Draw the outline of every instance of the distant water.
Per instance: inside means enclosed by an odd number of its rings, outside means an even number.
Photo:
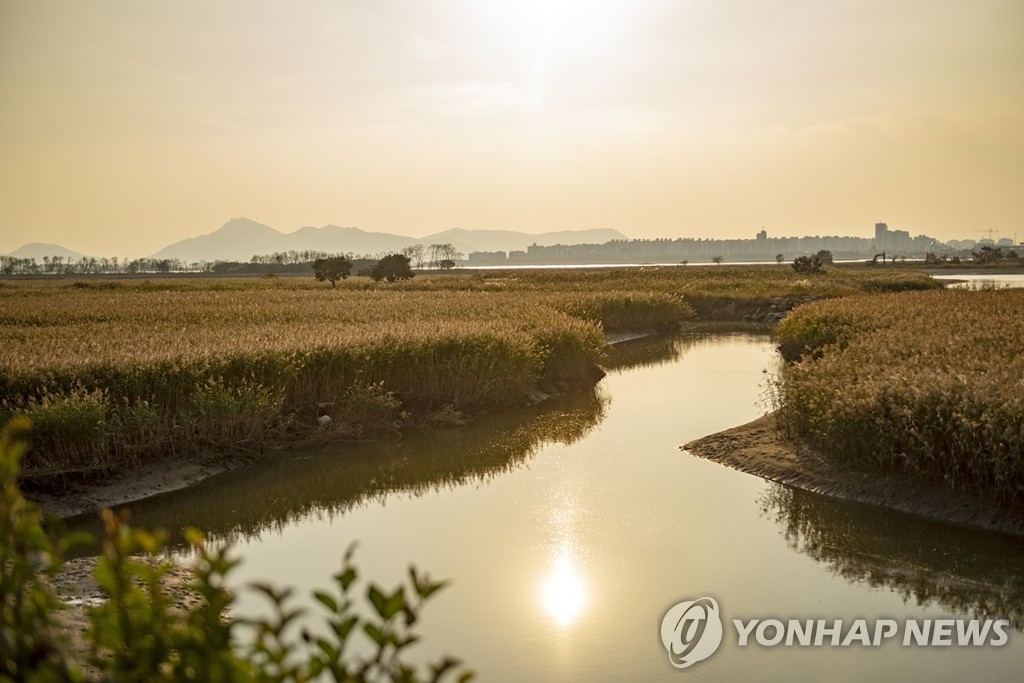
[[[984,287],[1015,288],[1024,287],[1024,273],[1016,273],[1014,274],[974,274],[952,275],[934,275],[934,279],[946,281],[958,281],[948,286],[961,288]]]

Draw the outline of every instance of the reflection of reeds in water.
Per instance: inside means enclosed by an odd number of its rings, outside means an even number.
[[[746,339],[757,338],[765,338],[766,326],[746,323],[716,323],[697,325],[683,333],[666,336],[654,336],[641,338],[613,345],[607,353],[602,365],[608,372],[620,372],[643,367],[656,367],[674,362],[690,349],[720,344],[723,336],[728,335]]]
[[[906,601],[912,599],[922,606],[936,604],[955,613],[983,618],[1006,618],[1019,631],[1024,630],[1024,548],[1018,538],[1007,535],[963,529],[832,499],[777,484],[771,484],[759,501],[763,514],[778,523],[790,547],[826,565],[842,578],[895,591]]]
[[[142,528],[164,527],[172,534],[171,544],[177,544],[180,528],[189,525],[200,526],[213,541],[230,541],[254,537],[268,530],[279,530],[291,522],[311,516],[331,518],[357,506],[398,494],[419,495],[489,480],[522,465],[546,443],[575,443],[604,418],[608,398],[599,388],[583,393],[555,398],[528,409],[482,417],[467,426],[408,434],[402,439],[334,446],[310,452],[285,452],[268,461],[208,481],[196,487],[133,505],[133,524]],[[78,520],[76,527],[96,533],[98,526],[91,517]]]

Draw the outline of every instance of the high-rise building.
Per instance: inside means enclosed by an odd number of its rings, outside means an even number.
[[[884,251],[886,248],[886,239],[888,231],[887,223],[875,223],[875,248],[880,251]]]

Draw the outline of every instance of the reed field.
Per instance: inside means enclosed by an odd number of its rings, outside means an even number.
[[[955,489],[977,493],[994,500],[1017,505],[1024,504],[1024,368],[1020,346],[1024,337],[1024,289],[918,292],[875,297],[855,297],[811,303],[789,314],[775,330],[788,357],[801,359],[785,368],[777,392],[784,424],[825,453],[941,481]]]
[[[796,273],[789,264],[777,265],[743,265],[573,269],[489,270],[438,277],[419,277],[399,284],[402,288],[432,290],[443,289],[580,292],[624,291],[681,295],[689,302],[707,297],[746,299],[812,295],[822,297],[845,296],[858,293],[937,289],[942,286],[928,275],[915,270],[887,267],[868,267],[857,264],[829,267],[822,273],[803,275]],[[344,283],[349,286],[370,286],[360,278]]]
[[[704,297],[744,298],[808,294],[835,297],[880,288],[931,287],[929,277],[908,271],[833,269],[826,274],[800,278],[788,268],[718,267],[486,272],[429,276],[383,285],[358,276],[327,287],[310,278],[9,280],[0,289],[0,419],[23,413],[33,419],[33,447],[25,464],[26,475],[38,478],[76,476],[167,457],[244,450],[307,438],[357,438],[394,432],[407,425],[522,404],[532,392],[594,383],[605,331],[666,329],[696,316],[692,303]]]
[[[828,298],[870,293],[939,289],[943,286],[928,275],[917,271],[898,268],[849,265],[830,267],[825,272],[808,275],[797,274],[788,264],[780,265],[687,266],[616,269],[612,268],[582,270],[564,269],[489,271],[446,278],[418,278],[403,284],[408,287],[427,288],[451,287],[487,290],[577,292],[627,291],[649,295],[662,294],[683,298],[701,320],[743,321],[745,314],[755,311],[773,298]]]
[[[33,421],[33,448],[25,467],[39,474],[80,472],[167,455],[272,442],[290,434],[331,429],[352,437],[395,430],[409,411],[477,411],[514,404],[540,385],[584,382],[604,343],[599,326],[531,300],[457,292],[346,291],[255,288],[249,290],[101,291],[35,287],[3,292],[2,411],[27,414]]]

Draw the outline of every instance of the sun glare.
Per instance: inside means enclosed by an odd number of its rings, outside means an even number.
[[[601,67],[610,37],[622,25],[625,3],[615,0],[522,0],[512,3],[479,3],[475,9],[483,20],[481,38],[498,55],[501,63],[509,70],[510,81],[518,87],[524,104],[539,119],[547,115],[566,91],[595,76]]]
[[[542,603],[546,612],[562,626],[570,624],[584,607],[586,600],[585,586],[571,558],[565,553],[556,558],[554,570],[547,578],[543,584],[541,594]]]

